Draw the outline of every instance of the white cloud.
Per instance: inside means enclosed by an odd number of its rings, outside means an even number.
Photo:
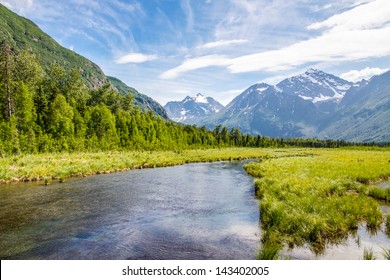
[[[290,69],[307,63],[352,61],[370,58],[376,58],[390,55],[390,26],[381,29],[365,30],[358,30],[346,32],[330,32],[315,38],[297,43],[282,49],[243,56],[232,60],[232,63],[228,67],[232,73],[237,73],[257,71],[277,71]]]
[[[156,60],[158,56],[154,55],[147,55],[140,53],[130,53],[126,55],[121,57],[114,62],[118,64],[137,63],[141,63],[149,61]]]
[[[248,40],[240,39],[235,39],[233,40],[220,40],[212,42],[211,42],[198,46],[198,48],[205,49],[209,49],[213,48],[229,46],[229,45],[242,44],[248,42]]]
[[[203,56],[199,57],[186,59],[180,66],[174,68],[167,71],[163,73],[158,77],[161,79],[173,79],[180,75],[181,74],[190,71],[208,67],[213,66],[225,66],[229,65],[229,61],[231,60],[224,56],[214,55],[206,55],[208,56]]]
[[[308,27],[309,30],[315,30],[325,28],[332,28],[332,32],[339,29],[346,30],[358,30],[375,28],[380,27],[387,23],[390,23],[390,6],[388,0],[377,0],[372,2],[362,5],[356,7],[350,10],[340,14],[335,15],[326,20],[322,22],[317,22],[310,25]]]
[[[357,82],[362,80],[363,79],[369,80],[372,76],[377,75],[383,74],[385,72],[389,71],[389,69],[374,68],[366,67],[366,68],[359,70],[352,70],[348,72],[341,74],[340,77],[346,80],[353,82]]]
[[[374,1],[354,7],[347,11],[333,16],[322,22],[313,23],[308,26],[308,29],[316,30],[323,29],[322,33],[315,37],[295,43],[283,48],[269,51],[255,53],[234,58],[228,58],[225,56],[215,55],[186,60],[179,66],[167,71],[160,76],[162,78],[172,79],[185,72],[207,67],[212,66],[225,66],[233,73],[239,73],[261,71],[276,71],[292,69],[309,63],[342,62],[384,57],[390,55],[390,1],[386,0],[374,0]],[[228,40],[220,40],[202,46],[211,47],[216,47],[230,41]],[[245,9],[249,9],[254,2],[242,1],[240,5]]]
[[[255,71],[275,71],[288,69],[308,63],[350,61],[371,58],[381,57],[390,55],[390,2],[383,0],[376,0],[376,1],[356,7],[348,11],[331,17],[324,21],[309,25],[309,29],[329,28],[319,36],[305,41],[302,41],[281,49],[244,56],[232,60],[232,64],[228,67],[231,72],[235,73]]]

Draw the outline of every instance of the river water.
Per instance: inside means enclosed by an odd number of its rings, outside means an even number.
[[[222,162],[194,164],[163,168],[140,170],[75,179],[46,186],[41,183],[32,183],[4,185],[0,187],[0,259],[255,259],[259,241],[259,214],[258,201],[254,198],[253,178],[246,175],[242,167],[243,162]]]

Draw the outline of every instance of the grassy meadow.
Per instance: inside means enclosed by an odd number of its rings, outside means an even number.
[[[390,236],[390,214],[384,216],[379,207],[379,201],[390,202],[390,188],[380,189],[376,185],[390,178],[390,149],[368,148],[318,149],[292,148],[265,149],[253,148],[228,148],[221,149],[162,151],[102,152],[94,153],[56,153],[22,155],[0,158],[0,183],[7,183],[15,181],[34,181],[43,180],[48,184],[53,180],[65,180],[70,177],[116,172],[133,169],[150,168],[178,165],[195,162],[209,162],[227,160],[258,159],[244,166],[246,172],[256,178],[255,183],[256,194],[259,199],[262,234],[262,247],[257,258],[264,259],[277,259],[281,249],[307,245],[317,254],[321,254],[328,244],[336,244],[343,241],[362,224],[374,233],[384,223],[388,235]],[[390,248],[383,248],[387,253]]]
[[[287,154],[291,155],[302,154],[301,150],[297,149],[281,150],[282,151],[267,149],[245,148],[226,148],[224,149],[211,149],[167,151],[130,151],[96,152],[62,153],[32,154],[20,155],[0,158],[0,183],[6,183],[20,181],[34,181],[58,179],[63,180],[70,177],[84,176],[105,173],[109,173],[133,169],[149,168],[170,166],[196,162],[210,162],[224,160],[238,160],[252,158],[260,158]]]
[[[327,244],[339,243],[347,238],[350,233],[354,233],[362,223],[373,233],[380,228],[381,224],[385,221],[389,229],[389,216],[385,217],[380,210],[378,200],[390,201],[390,189],[379,189],[374,185],[384,180],[388,180],[390,175],[390,150],[336,149],[319,149],[317,150],[306,150],[307,156],[279,157],[263,159],[256,163],[250,163],[245,166],[247,172],[257,178],[255,182],[256,194],[261,200],[260,207],[261,226],[263,230],[262,243],[262,251],[259,255],[259,259],[265,255],[270,258],[265,252],[273,252],[274,259],[280,249],[286,245],[291,248],[298,246],[308,245],[317,254],[323,252]]]

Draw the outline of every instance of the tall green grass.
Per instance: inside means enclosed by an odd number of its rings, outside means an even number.
[[[239,160],[251,158],[274,157],[280,154],[299,154],[301,150],[297,149],[276,150],[253,148],[227,148],[223,149],[193,150],[161,151],[134,151],[130,152],[126,151],[120,152],[116,151],[88,153],[89,152],[69,153],[56,153],[20,155],[0,158],[0,183],[16,181],[32,181],[50,179],[55,179],[96,174],[116,172],[131,169],[151,168],[178,165],[194,162],[207,162],[225,160]]]
[[[350,150],[336,149],[334,150],[312,150],[313,156],[301,157],[282,157],[272,158],[256,163],[247,164],[245,168],[248,173],[258,178],[255,182],[256,195],[260,198],[260,217],[263,230],[263,242],[273,244],[284,243],[291,247],[308,244],[315,253],[321,254],[329,243],[340,243],[346,239],[350,233],[356,232],[359,226],[365,224],[369,230],[374,232],[379,229],[383,221],[383,216],[379,208],[378,202],[369,196],[382,198],[387,196],[387,189],[384,194],[368,184],[390,177],[390,165],[388,161],[390,154],[388,150]]]

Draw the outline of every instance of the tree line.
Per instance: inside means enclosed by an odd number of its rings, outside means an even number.
[[[117,150],[171,150],[197,148],[226,147],[280,147],[289,146],[312,147],[339,147],[351,144],[344,141],[335,140],[293,139],[273,138],[243,134],[236,128],[230,129],[218,125],[211,131],[206,128],[179,124],[165,120],[150,111],[146,112],[134,105],[133,94],[122,95],[109,83],[104,85],[97,89],[91,89],[87,87],[82,76],[82,69],[74,69],[68,72],[58,63],[52,63],[50,67],[44,69],[38,61],[36,55],[26,50],[18,53],[14,52],[6,42],[1,44],[0,62],[0,155],[27,153],[62,152]]]

